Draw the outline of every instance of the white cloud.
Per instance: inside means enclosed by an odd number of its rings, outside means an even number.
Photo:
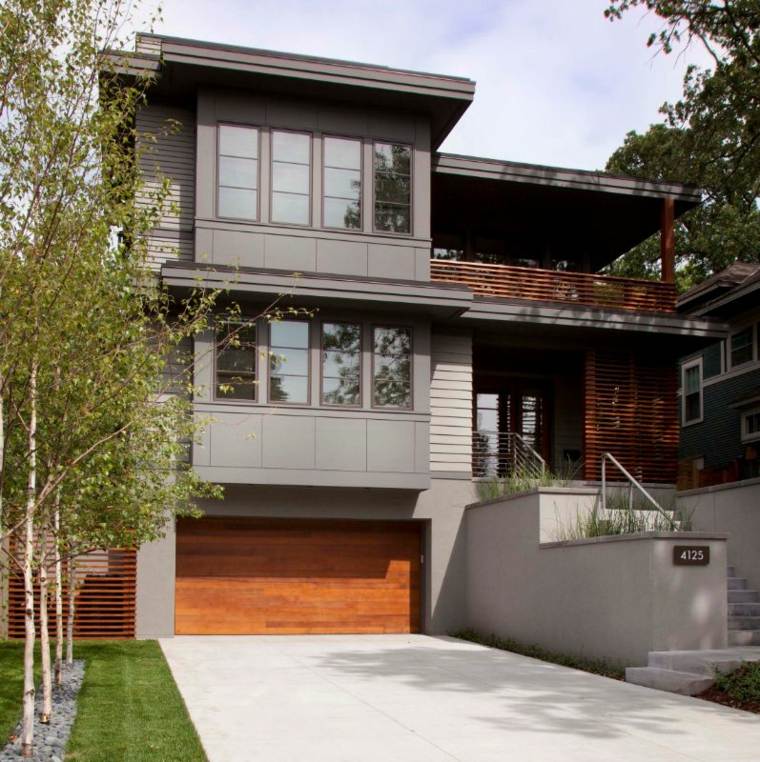
[[[634,12],[615,24],[603,19],[604,0],[477,0],[464,4],[450,0],[410,0],[379,3],[366,0],[254,0],[248,3],[241,0],[164,0],[163,21],[155,31],[167,34],[246,46],[325,56],[470,77],[478,82],[475,101],[444,145],[443,150],[530,162],[599,169],[630,129],[642,130],[658,119],[661,102],[678,97],[686,64],[707,61],[697,48],[683,57],[655,55],[644,45],[650,32],[659,26],[656,18]]]

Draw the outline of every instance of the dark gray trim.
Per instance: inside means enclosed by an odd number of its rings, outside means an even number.
[[[665,198],[669,197],[691,206],[701,204],[701,194],[698,188],[680,183],[667,182],[653,182],[630,177],[598,172],[523,163],[444,153],[434,153],[431,172],[438,174],[447,174],[510,182],[516,182],[629,195]]]
[[[239,293],[274,295],[289,294],[308,303],[312,307],[333,302],[354,303],[366,309],[368,304],[376,308],[383,306],[397,311],[400,303],[408,310],[414,310],[444,318],[462,314],[473,302],[472,294],[468,288],[455,285],[446,285],[420,281],[399,281],[375,278],[353,278],[337,275],[295,274],[289,271],[266,269],[215,267],[200,263],[165,262],[160,270],[165,285],[182,289],[215,288],[226,289]]]

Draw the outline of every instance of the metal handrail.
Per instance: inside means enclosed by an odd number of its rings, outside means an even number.
[[[628,471],[610,452],[604,452],[601,459],[602,499],[602,508],[605,513],[607,509],[606,480],[606,462],[608,458],[629,481],[629,510],[633,509],[633,487],[635,486],[640,492],[670,524],[671,529],[675,529],[676,525],[673,519],[650,494]]]

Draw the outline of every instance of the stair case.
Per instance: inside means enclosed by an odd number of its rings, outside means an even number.
[[[747,646],[760,645],[760,592],[748,588],[748,582],[746,578],[738,577],[734,566],[729,566],[727,579],[728,585],[728,646]]]
[[[714,684],[713,674],[717,671],[727,673],[736,669],[745,661],[760,661],[760,647],[760,592],[749,589],[747,579],[736,576],[735,566],[727,566],[728,623],[728,648],[715,650],[671,651],[649,652],[647,666],[626,668],[626,682],[660,690],[693,696],[706,690]]]

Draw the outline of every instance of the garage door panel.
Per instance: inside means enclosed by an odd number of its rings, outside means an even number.
[[[420,528],[413,523],[236,519],[180,520],[177,535],[176,630],[178,634],[412,632],[419,631],[420,585]]]

